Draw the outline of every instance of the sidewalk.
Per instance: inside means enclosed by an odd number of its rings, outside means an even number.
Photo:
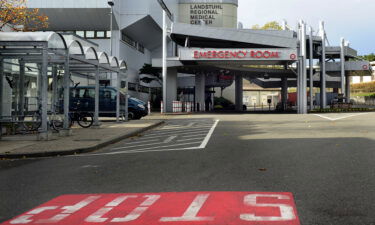
[[[3,136],[0,142],[0,158],[12,158],[35,157],[66,155],[81,153],[90,152],[119,141],[126,138],[138,135],[138,134],[155,127],[163,123],[163,120],[159,119],[143,119],[145,120],[132,121],[124,123],[107,122],[103,122],[100,128],[89,128],[85,129],[77,127],[72,128],[73,132],[73,135],[68,137],[58,137],[58,133],[51,141],[36,141],[35,135],[31,135]]]

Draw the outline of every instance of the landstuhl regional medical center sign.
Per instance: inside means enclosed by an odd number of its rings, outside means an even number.
[[[191,48],[184,48],[180,50],[180,60],[191,60],[204,61],[206,60],[211,61],[220,60],[254,60],[259,61],[263,60],[286,61],[293,61],[297,60],[297,49],[266,49],[262,48],[254,49],[213,49]]]
[[[196,25],[200,25],[203,20],[206,26],[221,27],[235,28],[237,25],[237,0],[180,0],[179,9],[179,18],[180,22],[185,23]]]

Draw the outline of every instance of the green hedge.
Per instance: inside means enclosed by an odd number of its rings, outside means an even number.
[[[336,108],[332,109],[328,108],[330,109],[320,109],[309,111],[312,113],[327,113],[344,112],[370,112],[375,111],[375,109],[367,108],[345,108],[347,109],[341,108]]]

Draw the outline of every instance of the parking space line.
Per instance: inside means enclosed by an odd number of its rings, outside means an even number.
[[[172,148],[176,146],[192,145],[196,144],[200,144],[202,142],[191,142],[189,143],[185,143],[169,145],[161,146],[156,146],[147,148],[131,150],[121,151],[112,152],[104,153],[93,154],[81,155],[76,155],[79,156],[87,156],[104,155],[111,155],[124,153],[128,152],[141,151],[148,150],[152,150],[158,148],[159,151],[166,150],[161,148],[167,148],[172,147]],[[192,147],[186,149],[200,149],[198,145],[197,147]]]
[[[312,114],[314,115],[328,120],[333,121],[340,120],[348,118],[362,115],[368,114],[370,113],[360,113],[356,114],[348,115],[336,118],[332,118],[327,116],[325,116],[318,114]]]
[[[220,120],[216,120],[214,124],[211,128],[209,132],[199,147],[200,148],[204,149],[208,143],[208,142],[210,139],[219,121]]]

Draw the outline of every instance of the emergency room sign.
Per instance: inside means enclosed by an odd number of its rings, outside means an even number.
[[[222,48],[218,49],[210,48],[181,48],[179,56],[182,61],[186,60],[189,61],[193,60],[198,61],[220,61],[224,60],[231,61],[236,60],[259,61],[293,61],[297,60],[297,49],[287,48],[276,48],[268,49],[264,48],[246,49],[228,49]]]
[[[146,193],[108,194],[65,195],[56,198],[40,206],[10,220],[1,224],[66,224],[70,225],[83,224],[121,224],[144,225],[258,225],[300,225],[295,204],[291,193],[238,192],[184,192],[182,193]]]

